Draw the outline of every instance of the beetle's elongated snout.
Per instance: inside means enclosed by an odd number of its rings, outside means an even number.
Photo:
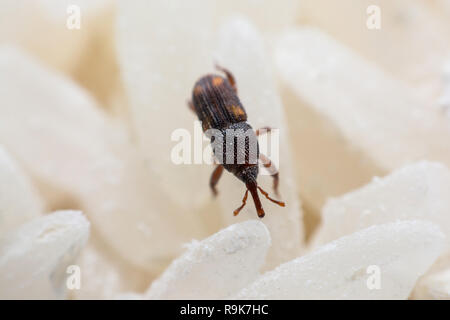
[[[248,195],[249,190],[251,194],[254,201],[254,202],[257,212],[259,218],[263,218],[265,215],[264,208],[263,210],[262,205],[259,197],[258,190],[269,200],[273,202],[282,207],[284,207],[286,203],[271,198],[266,191],[265,191],[260,187],[258,186],[256,180],[252,180],[246,183],[246,185],[247,189],[245,193],[244,197],[242,201],[242,205],[237,209],[233,212],[235,216],[239,214],[239,213],[243,208],[246,204],[246,202]]]
[[[260,200],[258,193],[258,187],[256,181],[250,181],[252,182],[248,182],[246,185],[252,196],[257,212],[259,218],[263,218],[265,215],[265,213]]]

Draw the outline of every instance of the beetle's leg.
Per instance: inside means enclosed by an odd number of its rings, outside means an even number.
[[[235,217],[236,216],[237,216],[242,209],[243,209],[246,204],[246,202],[248,195],[248,190],[249,192],[248,188],[245,193],[244,197],[242,201],[242,205],[233,212]]]
[[[262,127],[256,130],[256,136],[258,136],[262,134],[269,133],[271,132],[272,128],[267,126],[266,127]]]
[[[224,167],[221,165],[217,165],[211,176],[210,181],[210,187],[212,191],[214,196],[218,195],[217,194],[216,186],[223,172]]]
[[[279,180],[279,175],[278,170],[276,167],[268,157],[261,153],[260,154],[260,159],[263,164],[263,166],[267,169],[269,173],[273,178],[273,185],[274,191],[277,196],[279,196],[278,190]]]
[[[215,64],[215,68],[220,71],[224,72],[226,75],[227,79],[230,83],[236,93],[237,93],[237,88],[235,79],[233,75],[230,71],[225,68],[224,68],[217,64]]]
[[[195,108],[191,100],[188,100],[187,103],[189,108],[195,113]]]

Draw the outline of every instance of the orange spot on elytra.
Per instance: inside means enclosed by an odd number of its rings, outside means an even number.
[[[236,117],[237,115],[237,117],[245,115],[245,114],[244,110],[240,107],[235,105],[232,105],[231,108],[231,110]]]
[[[199,85],[197,85],[194,89],[194,93],[195,95],[199,95],[202,91],[202,87]]]
[[[216,86],[221,85],[223,82],[223,78],[219,77],[214,77],[212,80],[213,85]]]

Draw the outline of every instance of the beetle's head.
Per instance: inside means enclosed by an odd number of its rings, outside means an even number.
[[[239,171],[236,175],[238,178],[246,184],[253,181],[256,182],[258,175],[258,165],[250,165],[248,166],[247,166],[243,169]]]

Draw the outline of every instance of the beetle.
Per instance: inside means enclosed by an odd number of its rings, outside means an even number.
[[[265,213],[258,195],[258,190],[269,200],[283,207],[285,203],[271,198],[257,183],[257,178],[259,170],[258,160],[260,160],[273,178],[273,186],[276,194],[278,195],[279,176],[276,168],[268,157],[259,152],[259,147],[257,137],[262,133],[270,133],[271,127],[265,127],[255,131],[247,122],[247,114],[237,95],[237,88],[235,79],[231,72],[216,64],[215,66],[217,70],[224,73],[225,77],[215,74],[208,74],[202,77],[195,83],[192,93],[192,100],[188,100],[188,105],[202,123],[202,128],[204,132],[210,139],[215,159],[219,162],[213,172],[210,179],[210,187],[215,197],[217,193],[216,186],[225,169],[234,175],[246,185],[246,189],[241,206],[233,211],[236,217],[246,204],[249,190],[255,205],[258,217],[264,217]],[[210,132],[215,130],[221,134],[213,136]],[[245,143],[236,143],[244,138]],[[219,135],[223,141],[217,140]]]

